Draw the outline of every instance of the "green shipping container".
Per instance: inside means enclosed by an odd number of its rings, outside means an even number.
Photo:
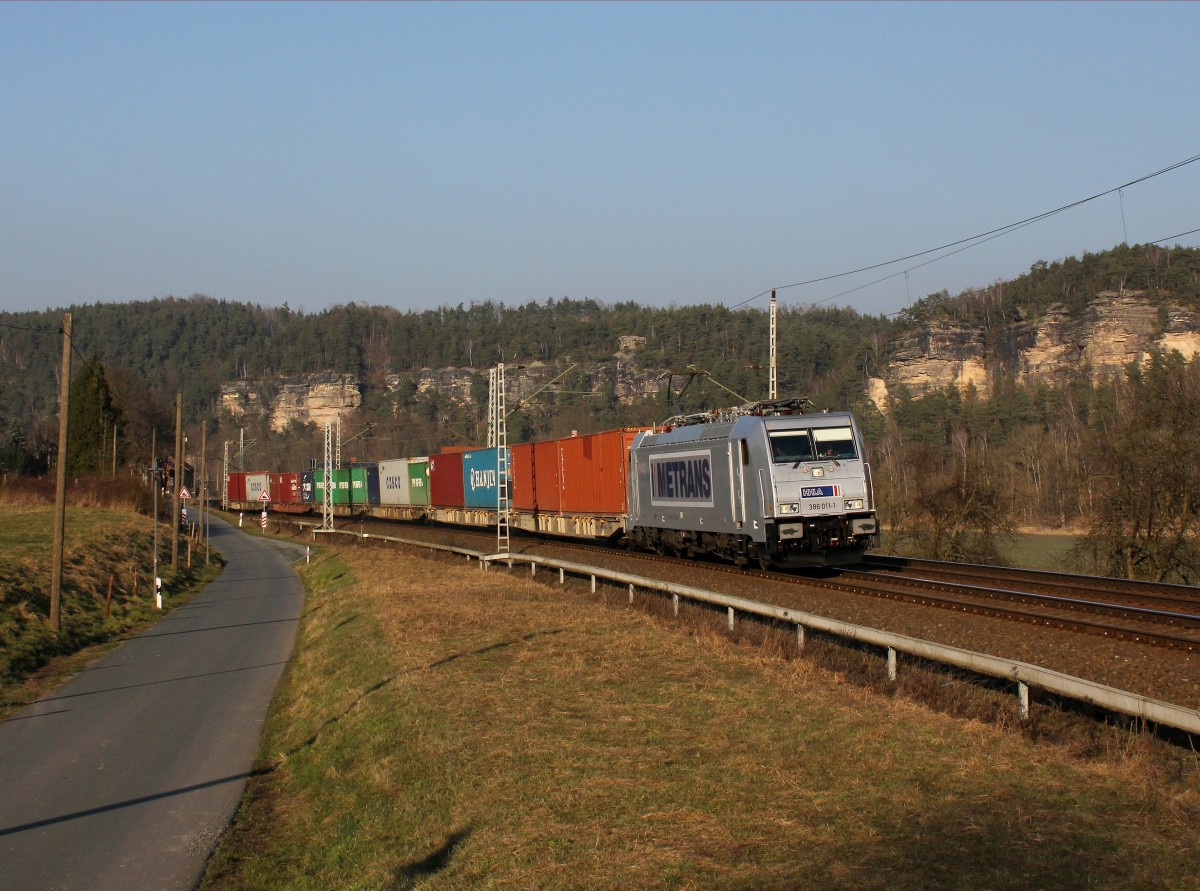
[[[355,505],[364,505],[367,503],[366,470],[363,468],[350,468],[351,489],[350,494],[350,502]]]
[[[410,505],[427,506],[429,501],[428,459],[410,459],[408,465]]]
[[[332,501],[334,506],[350,504],[351,492],[351,469],[334,469],[331,474],[333,494]],[[314,503],[323,505],[325,494],[324,470],[314,471],[315,498]]]

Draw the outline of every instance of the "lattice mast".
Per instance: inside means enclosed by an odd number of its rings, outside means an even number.
[[[494,446],[497,450],[497,553],[507,555],[510,550],[510,533],[509,460],[507,444],[504,366],[501,362],[493,371],[491,377],[494,384],[493,417],[491,426],[494,431]]]
[[[777,306],[775,289],[772,289],[770,302],[769,359],[769,385],[768,400],[778,400],[777,377]]]
[[[334,528],[333,521],[333,507],[332,502],[333,436],[332,423],[327,421],[325,427],[323,488],[322,531],[332,532]]]
[[[491,368],[489,372],[488,412],[487,447],[491,448],[496,446],[497,428],[496,397],[498,368]]]

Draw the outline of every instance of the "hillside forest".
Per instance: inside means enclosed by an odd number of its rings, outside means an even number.
[[[295,469],[322,452],[323,432],[308,424],[273,433],[262,417],[240,426],[219,407],[223,382],[256,380],[268,388],[292,375],[330,371],[358,376],[363,403],[346,421],[354,459],[369,460],[429,453],[442,445],[480,443],[486,438],[487,370],[496,364],[561,368],[566,374],[534,399],[510,408],[509,442],[659,422],[673,414],[764,398],[767,390],[768,315],[765,299],[737,309],[708,305],[655,307],[563,297],[513,306],[483,300],[418,312],[351,302],[314,313],[196,296],[73,306],[73,350],[70,474],[144,474],[153,430],[161,443],[173,438],[175,393],[182,394],[190,454],[197,452],[202,427],[209,443],[209,476],[217,479],[223,442],[249,442],[246,469]],[[855,410],[867,436],[887,551],[970,561],[998,560],[1002,538],[1020,527],[1070,529],[1084,534],[1074,556],[1078,570],[1195,583],[1200,577],[1197,518],[1200,501],[1200,363],[1164,353],[1109,379],[1095,380],[1086,367],[1054,379],[1018,379],[996,364],[990,398],[953,388],[917,396],[897,387],[883,411],[866,397],[868,378],[883,375],[898,339],[944,319],[979,331],[993,356],[1003,356],[1011,324],[1059,303],[1076,315],[1100,292],[1137,289],[1161,306],[1200,310],[1200,249],[1124,245],[1099,253],[1035,264],[1018,279],[952,295],[933,293],[894,317],[862,315],[850,308],[780,303],[778,323],[779,393],[809,397],[818,408]],[[0,314],[0,466],[8,476],[48,474],[56,447],[61,310]],[[613,363],[620,337],[642,337],[635,361],[669,382],[655,397],[624,403],[600,372]],[[422,369],[471,369],[471,399],[461,401],[415,384]]]

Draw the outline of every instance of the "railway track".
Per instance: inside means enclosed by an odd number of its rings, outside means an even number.
[[[949,581],[1087,600],[1187,613],[1200,612],[1200,587],[1026,569],[955,563],[903,557],[867,555],[859,566],[848,568],[854,571],[868,569],[872,572]]]
[[[868,570],[842,569],[831,575],[767,572],[670,556],[628,551],[571,541],[513,538],[515,548],[546,546],[601,555],[608,563],[616,558],[738,578],[743,589],[746,582],[760,581],[781,588],[767,595],[775,605],[787,606],[785,590],[791,586],[870,596],[979,616],[988,617],[1180,650],[1200,652],[1200,602],[1194,590],[1181,586],[1152,586],[1135,582],[1123,587],[1120,580],[1027,571],[888,558],[872,558]],[[482,552],[494,547],[495,537],[486,533],[455,528],[453,535],[477,540]],[[395,534],[394,525],[369,522],[357,525],[362,531]],[[435,537],[441,529],[415,526],[410,528]]]

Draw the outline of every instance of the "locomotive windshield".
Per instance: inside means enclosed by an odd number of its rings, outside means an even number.
[[[858,458],[852,430],[849,426],[848,427],[818,428],[811,430],[792,430],[771,432],[770,437],[774,463],[784,464],[818,460],[841,460]]]
[[[794,430],[783,432],[772,432],[770,436],[774,463],[791,463],[813,460],[814,456],[809,430]]]

